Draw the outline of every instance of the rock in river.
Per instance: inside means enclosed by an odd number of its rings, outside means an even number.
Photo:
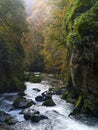
[[[33,122],[39,122],[39,121],[44,119],[48,119],[48,117],[40,114],[40,112],[35,110],[36,109],[26,109],[23,111],[24,117],[26,120],[31,120]]]
[[[43,94],[36,97],[35,98],[36,101],[39,102],[45,101],[51,99],[52,99],[52,98],[51,94],[46,93],[46,94],[41,93]]]
[[[41,102],[45,100],[45,98],[44,97],[39,95],[40,96],[35,97],[35,99],[37,102]]]
[[[52,99],[47,99],[49,100],[45,100],[42,105],[45,106],[55,106],[56,105]]]
[[[35,102],[30,99],[27,99],[23,97],[20,97],[16,98],[13,104],[14,107],[17,108],[27,108],[31,106],[37,104]]]
[[[42,91],[41,90],[37,88],[34,88],[32,89],[38,92]]]
[[[3,111],[0,110],[0,122],[3,123],[7,124],[8,125],[12,125],[16,123],[17,121],[12,117],[8,114]],[[0,130],[1,130],[1,129],[0,128]]]

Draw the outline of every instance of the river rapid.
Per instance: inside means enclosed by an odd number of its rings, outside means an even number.
[[[12,107],[13,100],[17,97],[17,93],[7,93],[0,96],[0,110],[2,110],[6,112],[12,116],[19,121],[13,126],[10,127],[14,129],[12,130],[98,130],[98,123],[97,119],[91,118],[82,117],[77,120],[77,119],[68,116],[72,110],[73,109],[73,105],[68,103],[60,98],[60,96],[56,95],[51,96],[56,104],[56,106],[50,107],[48,107],[42,106],[42,102],[36,102],[35,100],[35,97],[42,94],[44,91],[48,91],[48,90],[51,86],[47,81],[43,81],[40,83],[33,83],[27,82],[25,83],[26,87],[25,93],[26,95],[24,96],[28,99],[30,99],[34,100],[36,103],[36,105],[33,105],[29,108],[32,108],[36,110],[40,111],[40,113],[48,117],[48,119],[42,120],[40,122],[36,123],[32,123],[32,122],[28,120],[28,121],[25,120],[22,114],[18,114],[21,112],[21,109],[14,109],[10,110]],[[41,90],[40,92],[33,90],[33,88],[37,88]]]

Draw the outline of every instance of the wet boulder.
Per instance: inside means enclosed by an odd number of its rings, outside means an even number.
[[[2,111],[0,111],[0,122],[3,123],[7,124],[8,125],[12,125],[18,122],[16,121],[18,120],[16,120],[8,114]]]
[[[40,95],[36,97],[35,98],[35,99],[37,102],[41,102],[45,100],[46,99],[42,96]]]
[[[48,91],[46,91],[42,93],[43,98],[44,96],[44,101],[52,98],[52,93]]]
[[[34,88],[32,89],[38,92],[42,91],[41,90],[37,88]]]
[[[52,98],[52,97],[50,93],[46,93],[48,94],[44,97],[46,102],[46,100],[51,100]]]
[[[23,92],[19,92],[18,95],[20,96],[24,96],[27,95]]]
[[[41,112],[34,110],[36,109],[26,109],[23,111],[24,117],[26,120],[32,119],[30,118],[35,116],[36,119],[37,117],[40,113]]]
[[[53,100],[52,97],[51,99],[45,100],[42,105],[45,106],[55,106],[56,105]]]
[[[40,120],[48,119],[48,117],[44,115],[40,115]]]
[[[13,104],[14,107],[17,108],[27,108],[31,106],[36,104],[33,100],[24,98],[25,97],[19,97],[17,98],[16,98]]]
[[[48,91],[44,91],[42,94],[43,98],[44,97],[46,96]]]
[[[35,98],[36,101],[38,102],[42,102],[47,100],[52,99],[52,94],[46,91],[44,92],[40,95]]]
[[[39,121],[44,119],[48,119],[49,118],[45,116],[40,114],[40,112],[35,110],[36,109],[26,109],[23,111],[24,117],[26,120],[31,120],[33,122],[39,122]]]

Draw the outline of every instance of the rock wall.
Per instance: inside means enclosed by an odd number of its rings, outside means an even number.
[[[75,100],[74,104],[75,104],[74,110],[73,110],[72,114],[81,113],[85,113],[91,115],[98,116],[98,12],[98,1],[96,0],[82,0],[84,1],[78,0],[73,0],[73,2],[70,7],[66,16],[65,17],[64,22],[65,32],[64,32],[66,39],[66,46],[68,50],[68,58],[69,74],[71,78],[72,84],[71,89],[68,89],[69,93],[73,92],[76,93]]]

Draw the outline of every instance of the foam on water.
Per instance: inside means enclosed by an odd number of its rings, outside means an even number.
[[[74,119],[75,118],[68,117],[69,113],[72,111],[73,107],[74,106],[70,104],[60,98],[60,96],[54,95],[53,94],[53,99],[57,106],[49,107],[42,106],[42,103],[38,103],[35,105],[31,106],[31,108],[38,110],[41,114],[45,115],[50,119],[46,120],[43,120],[38,123],[33,123],[30,121],[25,121],[22,114],[18,114],[21,112],[21,108],[20,110],[16,110],[8,111],[8,113],[17,119],[18,119],[19,123],[16,124],[14,128],[14,130],[98,130],[98,124],[97,122],[92,125],[91,121],[85,120],[85,122],[89,122],[90,123],[85,123],[82,121]],[[46,84],[48,83],[44,81],[45,82],[39,83],[34,83],[26,82],[25,84],[27,88],[25,91],[26,96],[24,96],[28,99],[36,100],[35,99],[35,97],[39,95],[41,95],[41,93],[48,90],[50,86],[50,85]],[[6,99],[6,95],[7,96],[9,95],[7,94],[0,96],[0,101],[5,98],[5,102],[3,103],[7,102],[6,103],[11,105],[12,101]],[[40,92],[33,90],[33,88],[37,88],[41,90]],[[13,94],[9,94],[11,96],[13,97]],[[86,125],[89,124],[90,124],[91,122],[91,125]],[[17,95],[15,94],[14,94],[15,96]]]

